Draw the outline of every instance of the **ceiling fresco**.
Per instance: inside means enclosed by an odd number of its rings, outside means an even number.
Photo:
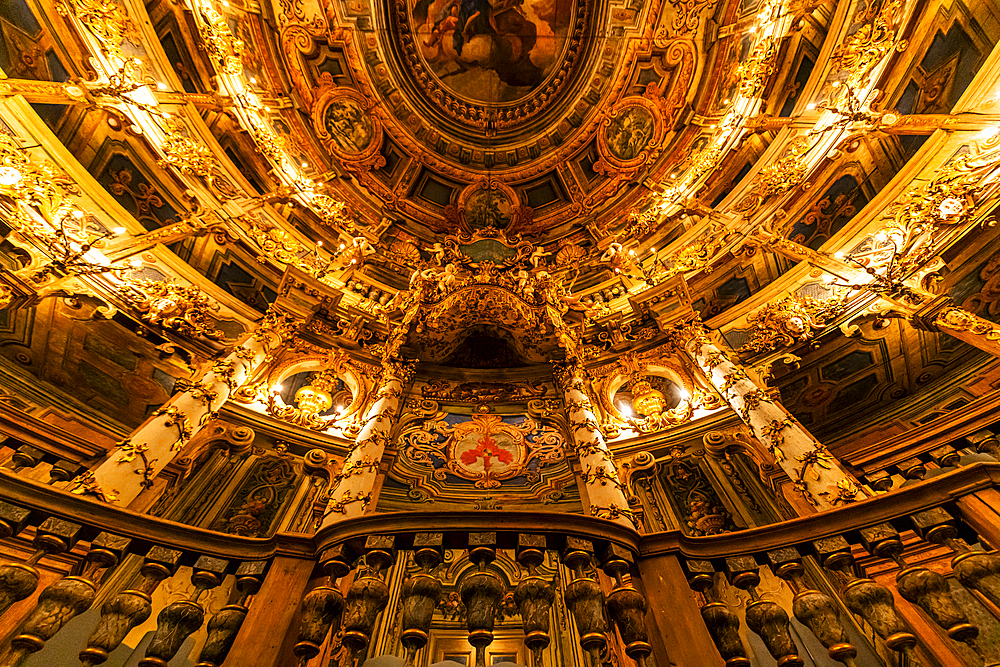
[[[32,415],[71,414],[117,440],[218,362],[274,309],[295,314],[301,328],[233,391],[225,406],[272,434],[291,427],[340,455],[361,432],[384,362],[421,361],[401,411],[413,419],[392,432],[384,507],[426,500],[515,504],[546,498],[572,512],[583,506],[564,453],[571,443],[552,363],[586,367],[596,423],[620,452],[716,420],[751,423],[714,384],[682,341],[685,327],[700,320],[769,398],[844,457],[992,396],[1000,379],[990,331],[1000,322],[996,209],[1000,168],[995,46],[1000,37],[1000,7],[994,2],[752,0],[408,0],[108,1],[97,14],[86,4],[12,0],[0,8],[0,263],[0,354],[7,393],[29,392],[22,402]],[[692,493],[660,500],[684,509],[698,534],[741,523],[724,498],[711,496],[694,465],[678,460],[655,473]]]

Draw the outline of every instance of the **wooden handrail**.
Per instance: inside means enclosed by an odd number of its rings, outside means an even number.
[[[239,560],[264,559],[280,555],[312,560],[325,546],[361,539],[370,534],[408,534],[431,531],[455,534],[468,531],[528,532],[555,535],[569,534],[602,542],[614,542],[638,553],[640,558],[671,554],[695,558],[717,558],[765,551],[849,532],[939,506],[981,490],[996,487],[1000,481],[1000,463],[978,462],[932,479],[826,512],[740,531],[705,537],[689,537],[676,530],[643,535],[621,524],[577,514],[487,511],[431,512],[426,511],[374,514],[334,524],[313,535],[281,533],[268,538],[241,537],[176,523],[67,493],[0,469],[0,498],[47,516],[54,516],[139,540],[182,550]]]
[[[924,510],[943,505],[981,490],[996,487],[1000,481],[1000,462],[977,462],[922,482],[821,513],[795,518],[782,522],[724,534],[701,537],[685,536],[679,530],[644,535],[641,541],[641,558],[673,552],[695,558],[717,558],[756,553],[825,538],[911,515]]]
[[[38,482],[18,476],[5,469],[0,469],[0,499],[46,516],[54,516],[146,543],[153,543],[171,548],[235,560],[266,559],[278,554],[304,558],[314,558],[315,548],[311,535],[284,533],[267,538],[254,538],[231,535],[171,521],[111,505],[91,498],[72,494]]]

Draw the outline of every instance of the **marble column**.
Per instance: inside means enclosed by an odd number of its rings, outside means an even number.
[[[211,421],[228,398],[265,359],[297,330],[300,323],[294,316],[271,309],[252,333],[228,357],[216,362],[200,381],[185,383],[182,390],[155,412],[135,431],[115,448],[99,467],[76,478],[72,485],[73,493],[91,495],[111,503],[127,506],[144,490],[151,487],[156,476],[203,426]]]
[[[568,362],[554,364],[554,376],[562,392],[572,438],[572,443],[580,462],[581,474],[589,500],[589,515],[616,521],[636,529],[640,528],[636,514],[630,510],[620,481],[614,457],[599,428],[599,420],[594,412],[593,405],[587,393],[586,371],[580,363]]]
[[[781,404],[774,400],[748,376],[745,369],[734,361],[711,341],[701,324],[697,322],[682,329],[679,342],[732,408],[753,431],[758,440],[770,451],[776,461],[792,480],[796,491],[813,507],[819,511],[864,498],[866,494],[823,445],[814,438]]]
[[[383,362],[380,384],[373,402],[365,414],[364,422],[353,447],[346,456],[343,467],[334,480],[335,484],[321,527],[362,515],[370,502],[384,450],[390,441],[391,432],[396,422],[403,391],[413,379],[416,364],[404,362]]]

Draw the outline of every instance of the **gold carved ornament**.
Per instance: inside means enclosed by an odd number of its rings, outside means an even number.
[[[960,308],[951,307],[943,311],[935,318],[934,323],[935,327],[967,332],[984,337],[990,341],[1000,340],[1000,329],[994,324]]]
[[[848,72],[848,85],[856,88],[865,86],[868,82],[871,71],[894,49],[902,51],[907,45],[905,39],[897,43],[894,28],[898,12],[902,7],[901,0],[881,0],[866,4],[853,18],[852,23],[863,23],[860,27],[848,37],[834,55],[839,61],[841,69]]]
[[[817,443],[813,449],[795,457],[803,465],[795,469],[795,478],[792,485],[812,506],[818,506],[818,502],[809,488],[808,480],[819,481],[821,477],[818,469],[831,469],[835,460],[825,446]]]
[[[4,132],[0,132],[0,197],[9,201],[10,205],[4,207],[10,210],[5,220],[17,231],[44,236],[50,234],[28,210],[32,209],[46,220],[55,220],[68,210],[71,183],[51,162],[33,163],[16,138]]]
[[[813,338],[815,331],[821,330],[845,310],[845,305],[840,298],[820,299],[809,297],[789,296],[770,303],[749,317],[747,322],[750,326],[748,342],[741,347],[739,352],[767,352],[809,341]]]
[[[119,496],[117,491],[106,491],[102,489],[92,471],[86,471],[73,480],[70,492],[76,495],[88,495],[93,496],[104,502],[113,502],[117,500]]]
[[[71,0],[65,4],[57,5],[57,9],[66,16],[70,11],[96,38],[103,53],[110,59],[126,60],[121,48],[122,41],[127,38],[134,43],[139,43],[136,27],[121,4],[114,0]]]
[[[206,50],[209,54],[218,64],[223,72],[232,76],[238,76],[243,72],[242,61],[245,46],[242,41],[234,37],[225,19],[208,4],[203,2],[199,8],[205,21],[199,22],[198,27]]]
[[[218,311],[221,306],[196,287],[186,287],[162,281],[136,280],[128,277],[125,282],[119,289],[131,307],[138,311],[143,322],[190,338],[203,337],[216,342],[226,337],[223,331],[213,328],[212,314]]]
[[[594,517],[610,520],[615,520],[621,517],[627,518],[638,531],[642,527],[637,513],[631,509],[619,507],[617,504],[612,503],[607,506],[602,506],[592,505],[590,508],[590,515]]]
[[[117,460],[118,464],[131,463],[138,457],[141,462],[141,467],[133,472],[142,476],[141,488],[150,489],[154,486],[153,477],[154,477],[153,466],[157,461],[157,459],[150,460],[147,456],[148,449],[148,445],[141,443],[133,443],[129,437],[118,443],[120,455]]]

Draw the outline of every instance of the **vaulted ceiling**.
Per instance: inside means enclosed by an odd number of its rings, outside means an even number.
[[[92,1],[9,0],[0,9],[0,109],[9,142],[3,164],[53,164],[52,178],[94,234],[124,226],[125,232],[96,244],[110,261],[143,260],[130,278],[197,286],[217,305],[212,324],[231,342],[289,289],[288,266],[315,282],[331,303],[316,340],[339,341],[363,357],[383,341],[399,315],[384,310],[420,271],[438,272],[440,247],[467,249],[457,279],[472,279],[478,263],[512,253],[555,278],[578,307],[575,328],[603,361],[628,348],[655,345],[654,315],[633,303],[649,286],[684,277],[687,302],[752,363],[753,315],[784,296],[830,297],[830,279],[854,280],[841,256],[886,251],[878,233],[918,189],[944,174],[964,155],[992,155],[997,140],[1000,4],[975,0],[858,2],[713,0],[454,0]],[[173,337],[144,326],[127,300],[110,298],[120,310],[113,321],[92,322],[110,288],[103,278],[48,285],[24,278],[52,258],[11,224],[2,249],[12,298],[31,307],[2,310],[0,350],[12,375],[45,381],[70,405],[84,404],[114,432],[137,423],[169,393],[174,380],[217,349],[203,339],[179,356],[165,349]],[[992,359],[949,337],[871,312],[861,303],[795,351],[801,362],[774,366],[782,401],[823,439],[860,445],[882,436],[843,415],[879,414],[901,431],[990,392],[997,375]],[[442,368],[483,365],[471,351],[489,328],[509,369],[542,364],[558,352],[557,342],[514,301],[487,308],[447,296],[430,310],[428,326],[410,337],[411,352]],[[919,270],[936,269],[936,290],[984,317],[997,321],[996,255],[992,190],[928,240]],[[849,339],[836,327],[849,319],[861,325]],[[478,258],[470,256],[473,241],[494,243]],[[444,313],[477,311],[457,323]]]

